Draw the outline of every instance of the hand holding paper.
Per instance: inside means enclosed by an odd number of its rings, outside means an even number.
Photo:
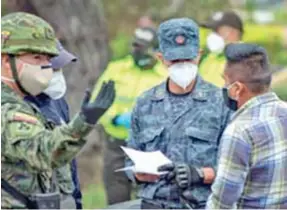
[[[157,176],[167,173],[165,172],[160,172],[158,171],[158,167],[159,167],[166,164],[172,163],[171,160],[166,157],[161,151],[145,152],[140,151],[136,150],[126,147],[121,147],[128,157],[133,161],[134,165],[134,166],[124,168],[116,170],[117,171],[122,171],[131,170],[135,173],[140,174],[159,175]]]
[[[147,174],[139,173],[135,173],[135,176],[138,181],[145,182],[153,182],[157,181],[160,177],[160,175]]]

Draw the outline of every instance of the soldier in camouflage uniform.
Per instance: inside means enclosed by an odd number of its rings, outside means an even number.
[[[66,90],[67,90],[65,78],[63,74],[63,68],[67,65],[73,62],[77,62],[77,58],[63,47],[59,41],[57,43],[57,48],[59,52],[58,56],[54,57],[50,60],[53,71],[53,75],[52,79],[49,83],[49,87],[40,94],[36,96],[28,95],[24,99],[36,105],[49,123],[54,126],[56,126],[70,122],[69,121],[69,107],[65,99]],[[71,163],[56,169],[54,172],[56,175],[56,182],[58,183],[61,194],[61,208],[70,209],[82,209],[82,205],[81,201],[82,195],[80,189],[80,185],[77,172],[77,164],[76,159],[73,159]]]
[[[217,152],[219,145],[219,139],[229,119],[230,110],[225,106],[221,90],[213,85],[201,79],[197,73],[199,56],[199,36],[198,27],[195,22],[187,18],[169,20],[161,24],[158,31],[160,58],[168,69],[169,79],[165,82],[144,93],[138,100],[132,114],[132,128],[128,142],[128,146],[135,149],[149,152],[159,150],[164,153],[167,157],[173,161],[173,165],[163,166],[160,170],[169,172],[167,176],[161,177],[156,175],[133,173],[127,173],[130,179],[136,182],[140,185],[139,197],[142,199],[141,208],[146,209],[171,208],[184,208],[188,206],[195,208],[204,208],[207,199],[210,192],[210,187],[215,175]],[[131,161],[127,161],[127,166],[132,165]]]
[[[24,101],[22,98],[28,95],[37,95],[47,88],[48,84],[52,77],[52,71],[49,61],[52,56],[58,55],[58,51],[56,47],[56,39],[54,31],[50,25],[40,18],[26,13],[19,12],[9,14],[3,17],[1,23],[2,30],[1,33],[2,44],[1,53],[1,88],[1,169],[2,192],[1,203],[1,208],[32,208],[23,202],[14,195],[3,188],[3,180],[19,193],[30,198],[38,199],[39,203],[31,199],[34,209],[36,203],[43,208],[51,208],[59,203],[56,198],[60,198],[54,192],[58,190],[54,186],[52,175],[53,169],[69,163],[85,143],[83,138],[91,131],[98,120],[110,106],[113,102],[115,94],[113,82],[104,83],[98,96],[94,101],[90,101],[90,92],[87,91],[82,104],[80,112],[72,119],[70,123],[57,127],[53,130],[37,108]],[[45,195],[53,194],[53,197],[48,197],[47,201],[42,205]],[[53,202],[50,205],[51,198]]]

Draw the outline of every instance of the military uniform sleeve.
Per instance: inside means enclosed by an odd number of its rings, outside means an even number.
[[[140,131],[139,119],[138,103],[137,103],[134,108],[132,112],[131,127],[128,140],[127,141],[127,146],[134,149],[139,150],[141,150],[140,144],[139,143],[138,138]],[[130,171],[126,171],[126,174],[130,180],[136,183],[136,180],[133,173]],[[133,165],[133,162],[128,158],[126,158],[125,166],[128,167]]]
[[[218,137],[218,153],[217,157],[218,157],[216,161],[219,159],[221,147],[222,147],[222,137],[225,130],[231,119],[231,115],[235,112],[230,109],[223,103],[222,106],[221,124],[220,129],[220,133]],[[214,168],[215,172],[215,174],[218,168],[218,164],[216,163]]]
[[[92,125],[85,123],[79,115],[75,116],[73,120],[68,124],[57,127],[53,130],[49,130],[35,117],[26,113],[12,109],[3,112],[3,107],[2,109],[2,124],[4,128],[2,126],[2,156],[14,162],[18,162],[20,161],[32,169],[43,170],[48,170],[52,167],[59,167],[71,161],[71,160],[82,147],[85,143],[82,137],[86,136],[93,127]]]

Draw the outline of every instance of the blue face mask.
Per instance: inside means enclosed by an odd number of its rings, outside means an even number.
[[[238,104],[237,100],[232,99],[229,95],[228,91],[232,86],[235,83],[231,84],[226,87],[225,87],[222,89],[224,101],[227,107],[229,107],[231,110],[236,111],[238,108]]]

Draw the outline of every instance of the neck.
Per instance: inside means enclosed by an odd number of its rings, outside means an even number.
[[[196,80],[193,80],[184,90],[183,88],[179,86],[170,79],[168,81],[168,87],[170,92],[174,94],[180,94],[178,95],[188,93],[192,91],[194,87]]]
[[[3,79],[1,81],[12,89],[12,90],[16,92],[16,95],[17,93],[20,97],[24,98],[25,95],[23,94],[15,83],[16,82],[11,81],[7,81]]]
[[[235,43],[239,42],[241,40],[237,37],[231,37],[227,40],[225,40],[226,44]]]
[[[23,98],[25,96],[19,88],[17,84],[15,82],[13,78],[12,71],[11,69],[5,68],[5,67],[1,65],[1,81],[8,86],[14,91],[21,97]]]
[[[259,93],[254,94],[256,93],[250,93],[245,96],[242,100],[238,101],[238,107],[241,107],[245,104],[250,100],[254,98],[255,97],[259,96],[268,92],[269,91],[263,91]]]

